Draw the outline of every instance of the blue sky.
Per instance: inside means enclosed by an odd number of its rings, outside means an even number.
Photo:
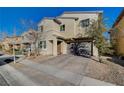
[[[23,27],[25,26],[21,23],[22,21],[20,20],[27,20],[27,21],[31,20],[36,24],[44,17],[53,17],[58,16],[64,12],[65,11],[94,11],[99,10],[104,12],[104,17],[108,19],[106,20],[105,21],[107,25],[107,27],[109,27],[110,28],[122,10],[124,8],[118,7],[119,8],[113,7],[110,8],[106,7],[98,7],[94,8],[90,7],[91,8],[87,7],[10,7],[12,8],[8,7],[0,7],[0,32],[4,32],[8,33],[9,36],[11,36],[13,32],[14,29],[16,29],[16,34],[19,35],[27,29]],[[108,34],[105,34],[106,37],[108,37]]]

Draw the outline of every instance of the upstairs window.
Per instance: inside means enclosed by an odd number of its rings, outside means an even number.
[[[65,31],[65,25],[60,25],[60,31]]]
[[[43,26],[40,27],[41,32],[43,32]]]
[[[90,22],[89,19],[84,19],[86,20],[81,20],[80,23],[81,27],[88,27]]]

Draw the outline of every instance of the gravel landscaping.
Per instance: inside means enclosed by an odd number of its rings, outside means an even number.
[[[121,66],[117,64],[113,63],[109,61],[104,61],[104,63],[101,63],[93,61],[93,62],[88,63],[88,65],[86,71],[86,75],[93,78],[108,82],[113,83],[117,85],[124,85],[124,67]]]

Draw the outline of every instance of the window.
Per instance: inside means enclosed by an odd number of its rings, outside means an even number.
[[[41,32],[43,32],[43,26],[40,27]]]
[[[65,25],[60,25],[60,31],[65,31]]]
[[[46,49],[46,41],[40,41],[39,44],[39,48],[44,49]]]
[[[86,20],[81,20],[80,23],[81,27],[88,27],[89,25],[89,19],[84,19]]]
[[[46,48],[46,41],[44,41],[43,46],[45,50]]]

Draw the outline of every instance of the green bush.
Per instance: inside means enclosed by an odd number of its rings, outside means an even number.
[[[22,51],[20,50],[15,50],[15,54],[17,55],[21,55],[22,53]]]

